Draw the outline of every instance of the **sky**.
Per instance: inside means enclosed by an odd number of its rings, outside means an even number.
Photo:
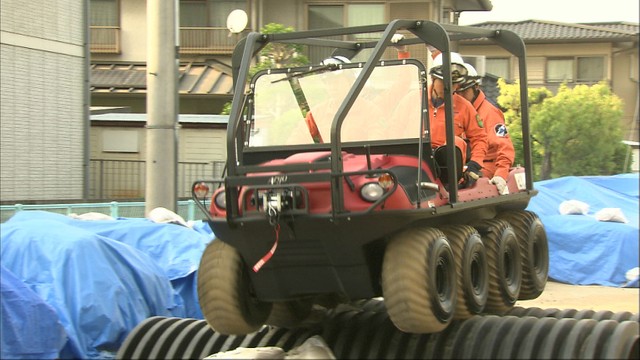
[[[466,25],[490,21],[507,21],[511,22],[532,19],[572,23],[620,21],[638,23],[640,15],[639,5],[640,1],[636,0],[490,0],[493,6],[491,11],[477,11],[462,12],[459,19],[459,25]]]

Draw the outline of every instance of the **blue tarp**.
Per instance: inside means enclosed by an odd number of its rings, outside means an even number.
[[[138,323],[151,316],[202,317],[197,302],[195,283],[196,270],[202,253],[213,235],[200,226],[196,231],[176,224],[158,224],[145,219],[127,219],[92,221],[77,220],[61,215],[40,211],[22,211],[0,226],[1,256],[2,264],[56,312],[69,339],[59,355],[63,358],[112,358],[128,334]],[[19,320],[2,317],[2,329],[14,327]],[[29,337],[29,347],[43,346],[38,338]]]
[[[538,195],[532,198],[527,209],[537,213],[545,227],[548,236],[550,261],[549,278],[560,282],[583,285],[626,286],[638,286],[638,281],[630,281],[625,277],[626,271],[639,266],[639,174],[622,174],[614,176],[600,176],[566,177],[536,182],[533,187],[539,191]],[[576,200],[590,205],[587,215],[561,215],[559,209],[561,202],[569,200]],[[594,216],[598,211],[607,208],[619,208],[629,222],[625,223],[598,221]]]
[[[66,333],[54,308],[45,303],[41,297],[30,289],[12,273],[2,265],[1,268],[0,297],[2,321],[1,325],[0,348],[0,359],[57,359],[60,351],[67,341]]]
[[[69,358],[112,358],[130,331],[150,315],[202,318],[197,300],[196,271],[204,248],[214,237],[207,223],[197,222],[192,229],[173,224],[158,224],[146,219],[128,219],[85,221],[43,211],[21,211],[0,226],[2,274],[2,358],[56,357]],[[533,185],[540,193],[532,198],[528,209],[537,213],[545,226],[549,241],[550,265],[549,274],[551,279],[572,284],[597,284],[611,286],[624,286],[626,271],[638,265],[638,174],[610,177],[569,177],[538,182]],[[627,224],[597,221],[592,214],[603,208],[620,208],[628,220]],[[559,204],[566,200],[577,200],[590,204],[588,215],[559,215]]]

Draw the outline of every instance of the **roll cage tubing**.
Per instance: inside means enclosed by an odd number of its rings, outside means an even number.
[[[457,203],[457,169],[454,148],[454,138],[450,67],[450,40],[456,40],[486,38],[518,58],[520,79],[520,104],[527,104],[526,49],[523,41],[519,36],[509,30],[490,30],[452,25],[420,20],[394,20],[388,24],[326,29],[273,34],[264,34],[252,32],[238,42],[232,56],[232,67],[234,83],[234,95],[228,125],[232,131],[227,131],[228,177],[237,178],[242,155],[245,145],[244,140],[237,133],[243,120],[244,97],[244,86],[235,86],[239,84],[246,84],[251,63],[260,50],[269,43],[291,43],[303,45],[323,46],[336,49],[333,55],[343,55],[351,58],[363,49],[374,48],[350,90],[338,109],[331,126],[331,192],[333,217],[345,211],[344,207],[342,178],[343,166],[341,153],[342,149],[340,132],[344,119],[385,50],[391,43],[391,37],[399,30],[407,30],[417,37],[401,40],[398,45],[408,45],[422,43],[431,45],[442,52],[445,89],[446,152],[449,183],[449,200],[452,207]],[[526,190],[533,190],[532,166],[528,106],[521,106],[523,145],[525,168]],[[336,40],[322,38],[339,35],[348,35],[375,32],[383,32],[379,40],[366,42]],[[230,200],[238,197],[238,190],[228,178],[224,181],[227,188],[228,219],[238,214],[238,204]]]

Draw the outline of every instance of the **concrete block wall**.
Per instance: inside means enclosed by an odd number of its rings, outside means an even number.
[[[86,66],[84,46],[84,1],[74,0],[29,1],[3,0],[0,12],[1,97],[0,102],[0,201],[55,200],[70,200],[83,198],[84,174],[83,160],[86,117],[85,112],[85,88]]]

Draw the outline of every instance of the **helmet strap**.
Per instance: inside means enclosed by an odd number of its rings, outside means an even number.
[[[474,94],[474,95],[472,99],[471,103],[474,103],[478,97],[480,93],[479,89],[475,85],[472,87]]]

